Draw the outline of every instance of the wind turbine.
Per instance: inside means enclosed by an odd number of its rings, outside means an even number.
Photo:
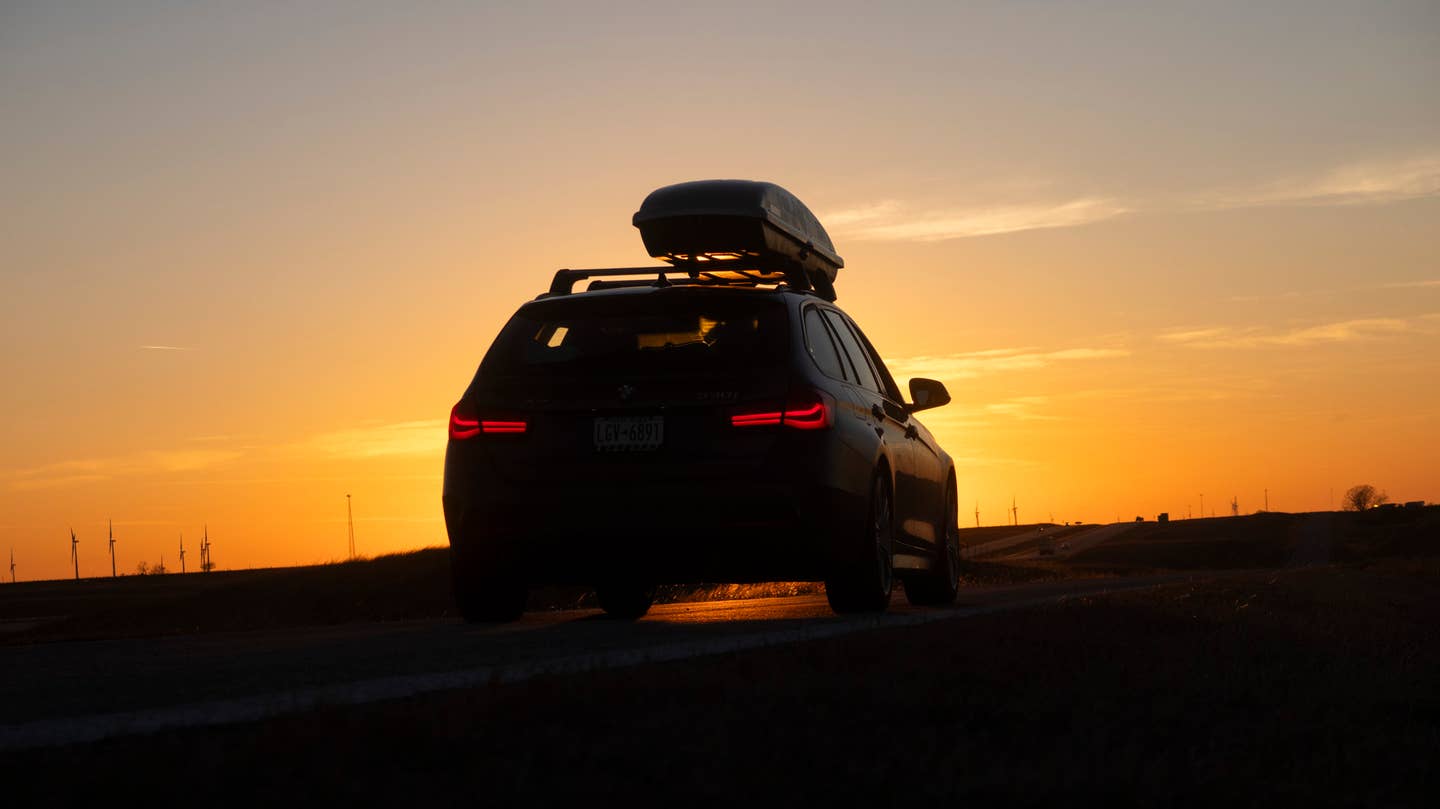
[[[183,575],[186,572],[185,567],[186,552],[183,543],[183,531],[180,535],[179,553],[179,557]]]
[[[109,536],[108,543],[112,564],[112,578],[117,577],[115,551],[116,540],[113,536],[113,520],[108,520],[108,532]]]
[[[1018,526],[1018,508],[1015,497],[1012,494],[1012,518],[1015,526]]]
[[[980,514],[978,506],[978,499],[975,505],[975,516],[976,528],[980,527]]]
[[[72,562],[74,569],[75,580],[79,582],[78,563],[78,539],[72,527],[70,530],[72,541],[71,547],[72,553]]]
[[[16,564],[14,560],[13,547],[10,550],[10,570],[12,578],[12,585],[16,580],[15,572],[16,568]]]
[[[209,572],[213,567],[212,555],[211,548],[212,546],[208,538],[208,524],[206,524],[202,538],[201,553],[202,551],[202,572]]]

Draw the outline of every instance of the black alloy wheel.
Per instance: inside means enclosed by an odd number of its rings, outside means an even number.
[[[653,604],[657,588],[653,585],[630,583],[607,583],[596,587],[596,595],[601,607],[608,617],[620,620],[636,620],[645,615]]]
[[[894,582],[893,559],[893,501],[888,480],[878,471],[873,480],[867,519],[861,546],[848,564],[842,564],[839,570],[826,580],[827,601],[836,613],[881,612],[888,607]]]
[[[958,593],[961,563],[958,530],[956,522],[956,496],[954,488],[947,483],[943,516],[940,522],[943,532],[943,541],[937,544],[937,556],[931,569],[923,574],[906,579],[905,588],[907,600],[914,606],[939,606],[953,603]]]

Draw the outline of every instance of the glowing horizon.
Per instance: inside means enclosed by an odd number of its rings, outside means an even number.
[[[562,267],[653,264],[629,218],[650,189],[713,176],[773,180],[815,210],[844,258],[837,301],[864,327],[897,376],[941,379],[954,402],[920,416],[959,463],[961,525],[1008,523],[1012,495],[1022,522],[1129,519],[1230,509],[1296,511],[1332,508],[1349,485],[1371,483],[1397,500],[1440,500],[1440,108],[1414,102],[1440,83],[1440,10],[1425,4],[1193,5],[1193,15],[1133,1],[1083,9],[1058,3],[764,8],[777,30],[809,30],[799,42],[699,8],[569,4],[563,31],[546,9],[459,7],[412,13],[334,3],[256,14],[214,3],[171,8],[145,2],[124,9],[12,6],[0,26],[0,100],[10,113],[0,135],[0,169],[12,193],[0,196],[0,362],[0,554],[13,545],[20,580],[70,575],[69,528],[79,533],[82,575],[109,574],[105,521],[114,518],[120,571],[177,558],[179,537],[209,527],[220,569],[323,562],[346,556],[345,494],[353,494],[357,549],[363,556],[445,543],[439,492],[447,415],[503,321]]]

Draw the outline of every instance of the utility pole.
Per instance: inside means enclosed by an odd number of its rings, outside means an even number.
[[[79,582],[78,563],[78,539],[72,527],[70,531],[72,539],[71,547],[72,553],[72,563],[74,567],[74,576],[76,581]]]
[[[112,579],[117,577],[115,549],[116,541],[113,535],[113,520],[107,520],[109,541],[108,542],[112,565]]]
[[[349,557],[353,561],[356,555],[353,522],[353,512],[351,506],[351,496],[348,492],[346,495],[347,501],[347,517],[348,535]]]

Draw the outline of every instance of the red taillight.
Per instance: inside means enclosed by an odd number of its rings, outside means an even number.
[[[453,440],[462,440],[471,438],[480,433],[480,421],[469,412],[462,402],[456,404],[452,409],[449,422],[449,437]]]
[[[804,430],[817,430],[826,428],[830,425],[829,409],[823,401],[815,401],[808,407],[802,407],[787,406],[783,421],[786,426]]]
[[[784,416],[783,410],[768,411],[736,414],[731,416],[732,426],[748,426],[777,425],[781,423]]]
[[[733,427],[741,427],[782,425],[804,430],[817,430],[827,428],[831,423],[831,406],[828,395],[818,391],[805,391],[797,395],[793,395],[782,409],[766,408],[732,414],[730,418]]]
[[[527,429],[527,422],[523,420],[482,420],[480,423],[481,431],[485,433],[525,433]]]
[[[471,438],[482,433],[491,434],[522,434],[528,431],[528,420],[512,416],[489,418],[483,418],[475,414],[465,402],[456,404],[452,410],[449,423],[449,435],[452,440],[463,440]]]

